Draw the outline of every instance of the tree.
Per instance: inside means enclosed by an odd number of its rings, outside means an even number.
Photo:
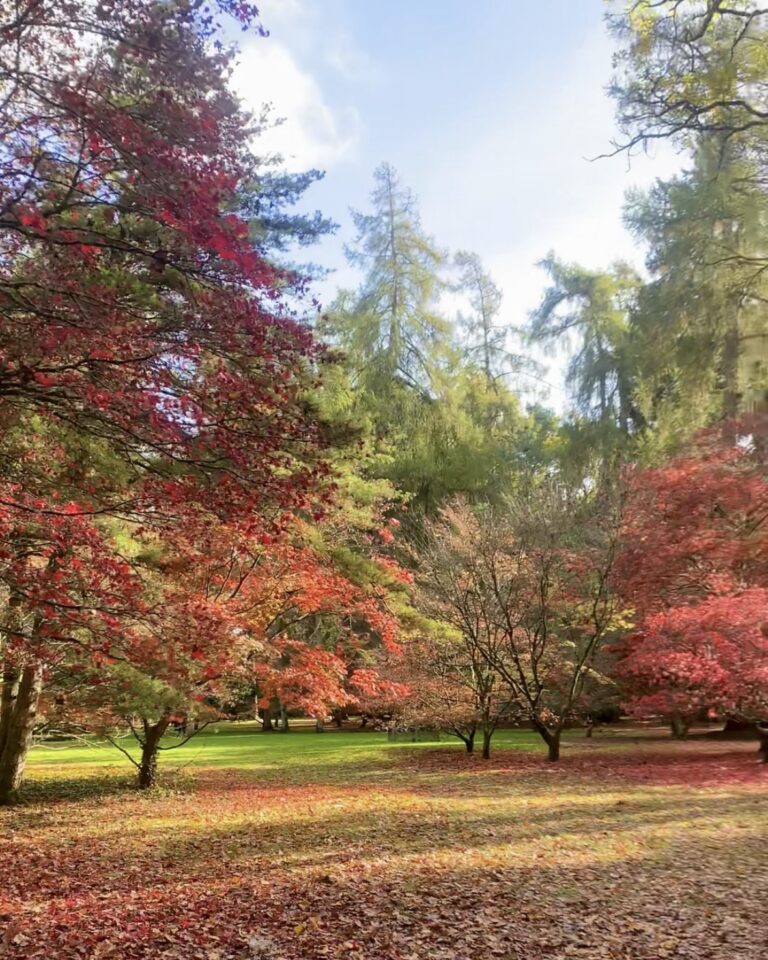
[[[284,547],[269,561],[277,566],[262,566],[258,583],[253,583],[247,603],[251,611],[247,630],[257,645],[243,667],[257,680],[261,708],[277,701],[283,710],[299,710],[307,715],[322,719],[337,709],[355,706],[359,697],[383,696],[388,683],[377,668],[380,659],[399,654],[397,619],[387,607],[391,587],[390,570],[381,570],[378,583],[356,584],[326,557],[307,547]]]
[[[569,362],[567,381],[581,412],[604,425],[615,425],[625,434],[643,424],[634,397],[634,363],[630,322],[630,314],[639,286],[639,278],[628,266],[619,263],[608,273],[594,273],[577,266],[563,263],[551,255],[539,264],[549,273],[551,284],[545,292],[540,305],[531,315],[529,334],[530,342],[563,347],[571,334],[577,337],[577,346]]]
[[[86,729],[104,734],[136,764],[140,790],[155,785],[159,752],[173,747],[162,741],[176,716],[197,721],[222,715],[215,707],[256,686],[262,705],[278,703],[282,712],[295,709],[322,719],[335,708],[355,705],[360,697],[368,700],[399,695],[400,686],[389,682],[379,671],[380,664],[399,655],[397,618],[389,609],[395,590],[397,568],[381,559],[377,582],[369,575],[362,586],[351,581],[331,555],[319,553],[315,531],[305,523],[295,523],[289,537],[255,536],[251,522],[206,530],[193,542],[182,533],[150,548],[138,543],[131,565],[140,570],[144,617],[135,623],[130,645],[106,647],[96,660],[85,651],[77,662],[64,647],[66,705],[58,715],[76,720]],[[126,728],[140,745],[141,756],[135,761],[114,733]]]
[[[460,273],[455,289],[467,295],[472,313],[459,315],[459,323],[466,338],[463,347],[467,362],[481,369],[489,386],[498,390],[497,382],[506,375],[530,364],[510,351],[511,326],[497,323],[502,301],[502,294],[491,276],[485,271],[478,255],[465,251],[459,251],[454,258],[454,264]]]
[[[66,651],[73,650],[78,655],[101,657],[108,650],[118,657],[128,657],[136,639],[136,627],[146,614],[140,581],[127,559],[120,554],[104,531],[70,503],[64,503],[51,515],[44,515],[44,505],[26,497],[23,502],[29,504],[30,518],[21,527],[16,514],[2,513],[2,548],[0,556],[7,592],[7,605],[3,623],[5,647],[0,705],[0,803],[10,801],[20,784],[33,732],[39,698],[46,673],[64,659]]]
[[[764,182],[768,142],[768,111],[764,110],[768,93],[766,10],[751,0],[704,0],[700,3],[687,0],[626,0],[623,12],[609,15],[608,20],[613,31],[624,44],[616,59],[612,93],[616,100],[619,124],[626,138],[615,145],[617,150],[628,150],[660,140],[671,140],[688,147],[703,138],[713,136],[752,164],[758,178]]]
[[[637,716],[662,716],[668,720],[674,737],[684,737],[692,723],[702,715],[757,721],[768,713],[768,673],[765,666],[768,644],[762,631],[768,594],[764,588],[745,588],[739,594],[709,597],[694,605],[688,604],[651,614],[644,618],[641,625],[622,645],[617,673],[631,697],[627,707]]]
[[[408,387],[420,394],[431,394],[434,372],[448,350],[450,325],[436,310],[437,300],[445,285],[440,276],[446,257],[422,229],[415,198],[411,192],[402,186],[395,168],[385,162],[374,171],[375,188],[371,195],[372,213],[353,212],[353,220],[357,233],[356,241],[346,250],[350,263],[364,271],[364,279],[358,291],[340,293],[327,321],[327,329],[349,356],[355,383],[390,396],[396,384]]]
[[[566,723],[582,709],[585,685],[600,647],[621,622],[609,582],[614,558],[617,527],[614,510],[600,497],[568,493],[554,486],[519,497],[497,510],[473,510],[461,503],[450,508],[430,529],[431,541],[416,576],[430,617],[444,621],[461,633],[468,648],[475,650],[506,687],[509,700],[546,742],[550,761],[559,759],[561,735]]]
[[[615,149],[629,151],[666,138],[693,155],[693,167],[667,183],[658,183],[646,197],[631,195],[628,210],[629,224],[652,246],[648,263],[654,278],[641,295],[638,324],[644,391],[641,404],[647,416],[678,434],[685,432],[677,421],[694,428],[721,416],[731,420],[745,412],[763,409],[766,401],[765,337],[765,273],[766,186],[768,182],[768,115],[763,106],[768,88],[766,10],[748,0],[692,2],[685,0],[635,0],[607,19],[624,46],[616,57],[616,74],[612,87],[624,140]]]
[[[433,514],[449,495],[492,496],[507,484],[511,442],[521,420],[517,398],[505,387],[490,383],[476,362],[466,362],[451,325],[439,311],[439,295],[448,289],[443,273],[447,258],[422,229],[414,196],[401,185],[393,168],[385,164],[377,170],[372,213],[354,215],[359,237],[348,253],[351,263],[365,271],[358,291],[341,291],[321,328],[344,352],[350,384],[350,416],[360,427],[365,450],[365,476],[385,479],[409,499],[411,509],[405,521],[407,532],[418,527],[423,514]]]
[[[766,482],[764,441],[766,434],[764,417],[734,425],[732,431],[713,430],[700,434],[689,450],[660,467],[637,471],[631,482],[628,508],[617,567],[617,581],[625,599],[636,608],[636,627],[619,646],[618,673],[628,687],[635,712],[661,714],[669,719],[676,734],[684,734],[692,719],[705,708],[723,716],[756,721],[764,718],[768,709],[768,675],[766,668],[765,614],[768,602],[768,486]]]
[[[492,737],[499,723],[513,715],[503,683],[486,660],[471,634],[443,630],[441,635],[424,637],[406,644],[403,657],[408,693],[398,707],[398,718],[408,726],[443,730],[462,741],[468,753],[473,753],[478,731],[482,738],[482,755],[484,759],[490,758]],[[429,609],[429,599],[422,597],[422,604]]]
[[[722,416],[730,419],[764,407],[768,376],[765,361],[768,326],[766,322],[766,272],[762,257],[768,216],[768,196],[746,176],[744,162],[724,161],[721,145],[712,140],[699,142],[692,168],[665,183],[660,181],[646,194],[630,193],[625,216],[632,230],[650,246],[647,263],[652,279],[642,288],[633,317],[633,330],[637,344],[638,402],[648,420],[662,426],[681,413],[689,432]]]
[[[116,0],[96,6],[86,5],[74,26],[67,3],[33,4],[17,19],[8,8],[2,77],[7,94],[0,117],[2,296],[3,395],[9,416],[37,414],[76,433],[108,442],[136,467],[166,472],[173,483],[179,468],[192,467],[214,479],[222,499],[248,500],[248,491],[269,481],[276,465],[284,466],[291,447],[311,441],[315,425],[303,414],[301,390],[313,380],[304,376],[314,348],[308,330],[278,313],[281,272],[266,262],[248,238],[248,224],[233,212],[240,192],[259,175],[248,145],[252,127],[225,86],[227,56],[215,52],[200,4],[170,7]],[[263,430],[263,410],[271,410],[270,431]]]
[[[158,761],[161,752],[181,747],[217,717],[216,711],[204,702],[202,696],[192,683],[186,694],[180,687],[177,672],[171,683],[162,678],[164,663],[147,664],[141,672],[127,665],[115,665],[93,678],[93,689],[98,691],[98,697],[92,695],[90,703],[81,704],[81,712],[87,729],[102,735],[125,756],[137,771],[137,789],[144,790],[156,787],[158,780]],[[138,759],[120,743],[119,735],[126,726],[139,749]],[[174,743],[162,742],[175,719],[180,721],[181,737]],[[160,675],[150,673],[150,666],[160,666]]]
[[[282,301],[281,292],[299,290],[301,280],[264,257],[265,237],[241,218],[261,173],[248,145],[257,130],[226,88],[229,54],[222,50],[216,10],[249,25],[255,10],[241,3],[152,5],[130,0],[77,4],[59,2],[0,5],[0,84],[0,292],[2,524],[7,534],[0,576],[9,604],[3,627],[4,686],[1,715],[13,718],[5,724],[0,803],[8,800],[18,783],[43,674],[67,652],[140,659],[147,614],[142,588],[121,552],[117,527],[127,525],[149,545],[174,530],[202,540],[208,528],[242,518],[278,538],[296,511],[312,511],[329,496],[325,428],[306,397],[316,384],[323,352]]]

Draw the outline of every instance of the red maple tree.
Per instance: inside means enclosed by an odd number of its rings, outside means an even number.
[[[768,617],[768,478],[763,449],[766,432],[765,419],[755,418],[732,429],[701,434],[689,451],[658,468],[640,471],[630,480],[631,492],[618,569],[619,588],[636,609],[637,626],[620,646],[618,670],[631,695],[631,708],[638,714],[660,714],[670,719],[675,733],[682,735],[700,712],[743,719],[759,719],[768,713],[768,641],[764,630]]]
[[[0,581],[10,603],[0,642],[4,670],[0,716],[0,803],[18,787],[42,678],[50,662],[106,655],[141,660],[153,615],[141,573],[120,551],[121,533],[150,545],[169,536],[204,540],[206,529],[235,521],[278,540],[297,511],[318,511],[330,495],[324,424],[307,401],[325,354],[286,305],[282,293],[301,289],[301,279],[274,266],[237,211],[263,180],[250,146],[258,128],[226,86],[232,56],[224,46],[221,16],[258,29],[252,5],[228,0],[151,5],[139,0],[26,0],[0,4],[0,411],[0,526],[3,530]]]
[[[228,700],[232,690],[258,688],[262,705],[278,701],[284,710],[299,710],[322,721],[332,710],[397,696],[402,687],[385,679],[379,668],[382,660],[399,653],[397,617],[389,610],[391,566],[383,566],[380,583],[356,583],[310,543],[312,527],[296,520],[287,536],[255,535],[253,519],[205,528],[196,538],[188,538],[185,528],[175,529],[153,545],[144,540],[135,543],[131,561],[141,593],[130,605],[131,630],[125,612],[114,623],[125,631],[115,638],[103,632],[102,647],[71,648],[58,633],[46,650],[38,650],[35,662],[51,671],[66,668],[47,704],[49,722],[78,723],[82,728],[106,734],[136,764],[141,789],[156,783],[158,752],[181,745],[186,740],[162,741],[176,717],[190,719],[187,738],[198,728],[198,721],[220,717],[215,704]],[[115,734],[124,727],[141,745],[138,759],[122,747]]]

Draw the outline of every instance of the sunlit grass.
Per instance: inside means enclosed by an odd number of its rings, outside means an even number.
[[[443,737],[439,742],[405,743],[390,743],[385,733],[370,731],[328,731],[321,734],[305,729],[263,734],[255,723],[221,723],[205,730],[179,747],[179,738],[172,733],[165,737],[163,747],[172,748],[162,753],[161,762],[171,767],[193,767],[242,769],[279,769],[283,772],[313,766],[328,768],[341,765],[354,778],[356,764],[369,762],[384,763],[403,750],[428,750],[441,749],[463,751],[463,747],[455,738]],[[111,768],[131,769],[130,764],[109,741],[92,738],[39,743],[31,751],[29,770],[42,776],[48,772],[76,768],[93,771]],[[501,730],[496,733],[493,744],[495,750],[543,750],[542,742],[535,732],[528,730]],[[119,740],[120,745],[136,758],[139,754],[135,740],[127,735]],[[573,741],[579,737],[579,733],[572,733]]]

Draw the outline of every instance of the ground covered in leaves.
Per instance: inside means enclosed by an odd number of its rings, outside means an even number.
[[[571,740],[559,765],[549,765],[529,735],[506,734],[495,759],[485,762],[449,745],[389,746],[381,735],[348,733],[265,735],[237,729],[205,736],[167,757],[165,787],[144,796],[133,793],[123,767],[105,747],[36,750],[23,805],[0,812],[0,854],[5,874],[0,892],[0,956],[14,960],[146,960],[489,960],[585,958],[589,960],[765,960],[768,944],[762,901],[768,888],[768,770],[756,763],[755,746],[701,738],[685,743]]]

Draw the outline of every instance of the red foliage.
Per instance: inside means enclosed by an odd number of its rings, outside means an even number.
[[[142,651],[156,628],[159,606],[134,566],[116,552],[114,521],[130,524],[130,536],[151,546],[170,537],[176,552],[185,553],[181,540],[205,543],[208,528],[235,521],[268,538],[279,539],[294,514],[329,496],[323,427],[306,402],[324,352],[281,300],[281,289],[299,290],[301,281],[272,266],[238,214],[241,192],[258,184],[259,171],[249,146],[255,128],[227,88],[230,54],[223,49],[220,13],[248,27],[257,13],[253,5],[225,0],[203,4],[147,4],[143,0],[47,1],[8,6],[0,18],[0,82],[7,93],[0,104],[0,458],[4,467],[0,493],[0,578],[24,612],[24,627],[13,632],[14,643],[43,658],[55,639],[95,652]],[[163,643],[185,642],[182,623],[221,637],[220,604],[169,585],[163,589]]]
[[[134,634],[129,657],[151,676],[164,680],[172,686],[201,696],[225,691],[228,685],[257,683],[263,704],[278,699],[287,709],[298,709],[314,716],[326,716],[333,708],[354,705],[360,696],[383,696],[391,691],[377,670],[381,654],[397,652],[397,619],[386,609],[387,591],[374,585],[358,586],[307,543],[308,528],[295,522],[286,537],[258,536],[254,518],[240,523],[208,528],[192,539],[183,529],[165,538],[162,555],[154,560],[155,578],[149,586],[146,610]]]
[[[559,764],[551,765],[539,753],[520,750],[497,750],[495,756],[485,761],[478,756],[454,751],[421,749],[416,753],[403,753],[398,759],[399,767],[418,769],[421,773],[450,775],[451,785],[442,789],[462,796],[470,792],[468,784],[472,779],[484,778],[490,770],[497,781],[504,779],[512,785],[516,779],[545,774],[549,779],[570,784],[575,782],[598,783],[608,790],[622,784],[640,783],[652,786],[678,786],[696,789],[723,786],[763,787],[768,781],[768,769],[757,761],[753,741],[736,747],[731,743],[715,744],[705,737],[675,744],[672,750],[664,750],[664,741],[657,745],[648,743],[639,748],[616,750],[597,747],[571,752],[566,748]]]
[[[288,709],[299,709],[311,716],[325,717],[335,708],[357,705],[361,698],[387,698],[395,695],[397,686],[386,681],[377,669],[380,656],[399,653],[397,619],[387,610],[386,593],[372,586],[359,587],[307,545],[286,543],[272,546],[259,565],[259,575],[248,580],[240,598],[244,627],[254,644],[244,666],[258,682],[262,706],[276,699]]]
[[[733,432],[740,438],[728,441],[722,433],[703,435],[691,451],[658,469],[642,471],[632,478],[630,502],[618,570],[620,589],[637,610],[638,627],[621,646],[619,672],[631,692],[633,709],[640,714],[659,713],[691,720],[702,708],[733,716],[758,717],[768,712],[768,643],[762,626],[768,619],[768,477],[762,453],[766,424],[756,421]]]
[[[313,454],[322,439],[319,423],[309,416],[303,398],[321,354],[308,331],[281,306],[279,291],[297,280],[275,269],[249,239],[248,225],[236,214],[239,192],[259,179],[249,146],[253,128],[226,87],[229,58],[212,39],[220,32],[195,4],[163,5],[130,0],[109,0],[99,5],[59,2],[29,4],[5,26],[0,75],[9,93],[0,110],[0,395],[9,426],[35,415],[77,436],[108,444],[135,469],[151,468],[153,478],[135,491],[135,508],[195,499],[226,514],[247,513],[265,502],[285,509],[307,505],[307,495],[326,471]],[[217,6],[247,23],[255,12],[249,5],[220,2]]]

